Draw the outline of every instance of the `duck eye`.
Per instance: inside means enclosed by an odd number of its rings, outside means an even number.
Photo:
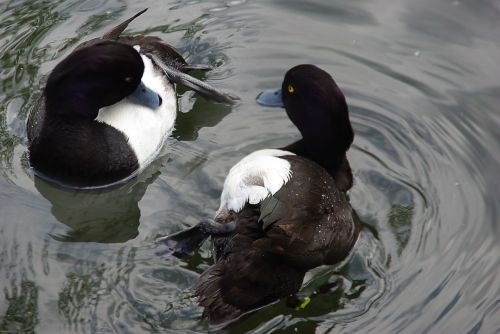
[[[288,85],[287,89],[289,93],[293,93],[295,92],[295,88],[291,85]]]
[[[133,77],[131,76],[126,76],[125,78],[124,76],[124,81],[128,83],[131,83],[133,81]]]

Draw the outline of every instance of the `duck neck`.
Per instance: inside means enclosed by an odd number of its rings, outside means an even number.
[[[304,139],[302,139],[284,148],[285,150],[289,151],[298,155],[304,156],[314,161],[320,165],[327,170],[330,174],[334,174],[335,172],[346,158],[345,152],[335,152],[334,150],[322,149],[318,147],[310,147]]]
[[[308,158],[325,168],[334,179],[338,187],[342,191],[346,191],[352,187],[353,178],[350,166],[346,156],[346,153],[352,142],[353,138],[352,128],[349,127],[347,132],[341,136],[335,136],[338,138],[344,138],[343,142],[331,138],[334,132],[330,132],[327,136],[322,137],[314,136],[307,136],[296,142],[284,148],[284,149],[294,153]]]

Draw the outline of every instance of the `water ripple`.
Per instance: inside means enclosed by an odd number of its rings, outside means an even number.
[[[325,333],[459,333],[498,333],[499,293],[499,213],[500,119],[497,57],[500,47],[494,33],[500,28],[496,15],[500,8],[491,1],[472,5],[457,1],[394,2],[390,1],[360,2],[338,1],[333,5],[318,1],[262,2],[220,0],[151,2],[145,18],[132,23],[129,32],[155,34],[174,44],[190,62],[212,65],[213,70],[200,76],[218,87],[232,90],[243,98],[234,109],[211,103],[180,89],[180,112],[174,139],[161,159],[129,186],[106,194],[67,195],[34,181],[27,168],[24,120],[42,88],[45,75],[81,40],[98,36],[119,20],[133,14],[145,4],[119,0],[47,1],[9,1],[0,17],[0,96],[0,270],[0,330],[52,332],[206,332],[208,327],[190,291],[199,274],[213,262],[208,244],[188,259],[154,257],[154,238],[186,228],[216,212],[223,180],[230,167],[248,152],[265,147],[282,147],[297,139],[299,134],[282,111],[264,110],[253,103],[258,91],[280,85],[285,70],[298,63],[316,63],[332,74],[346,95],[356,136],[348,156],[355,174],[355,185],[348,195],[364,229],[351,257],[337,266],[316,268],[308,274],[299,295],[312,298],[309,307],[296,311],[282,301],[264,308],[224,331],[228,333],[308,332]],[[27,314],[23,321],[16,320],[16,314]]]

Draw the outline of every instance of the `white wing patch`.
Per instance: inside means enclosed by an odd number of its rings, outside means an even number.
[[[175,91],[173,86],[166,78],[161,71],[155,68],[150,59],[143,55],[141,55],[145,66],[142,81],[146,86],[160,95],[162,99],[162,105],[157,109],[153,110],[147,107],[132,103],[126,98],[113,105],[106,107],[100,109],[98,116],[96,120],[103,122],[115,128],[125,134],[138,159],[141,170],[151,163],[157,157],[166,141],[166,140],[173,130],[176,117],[177,104]]]
[[[244,158],[232,167],[228,175],[225,180],[223,191],[221,197],[221,204],[218,212],[225,210],[230,210],[238,212],[242,209],[247,202],[251,204],[258,204],[267,197],[277,192],[291,177],[291,167],[288,161],[279,157],[287,155],[294,155],[293,153],[276,149],[267,149],[254,152]]]

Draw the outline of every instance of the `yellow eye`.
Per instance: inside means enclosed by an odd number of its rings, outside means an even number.
[[[133,81],[133,77],[129,76],[125,76],[127,77],[124,77],[124,81],[128,83],[132,82]]]
[[[292,85],[288,85],[287,89],[289,93],[294,93],[295,90],[293,86]]]

